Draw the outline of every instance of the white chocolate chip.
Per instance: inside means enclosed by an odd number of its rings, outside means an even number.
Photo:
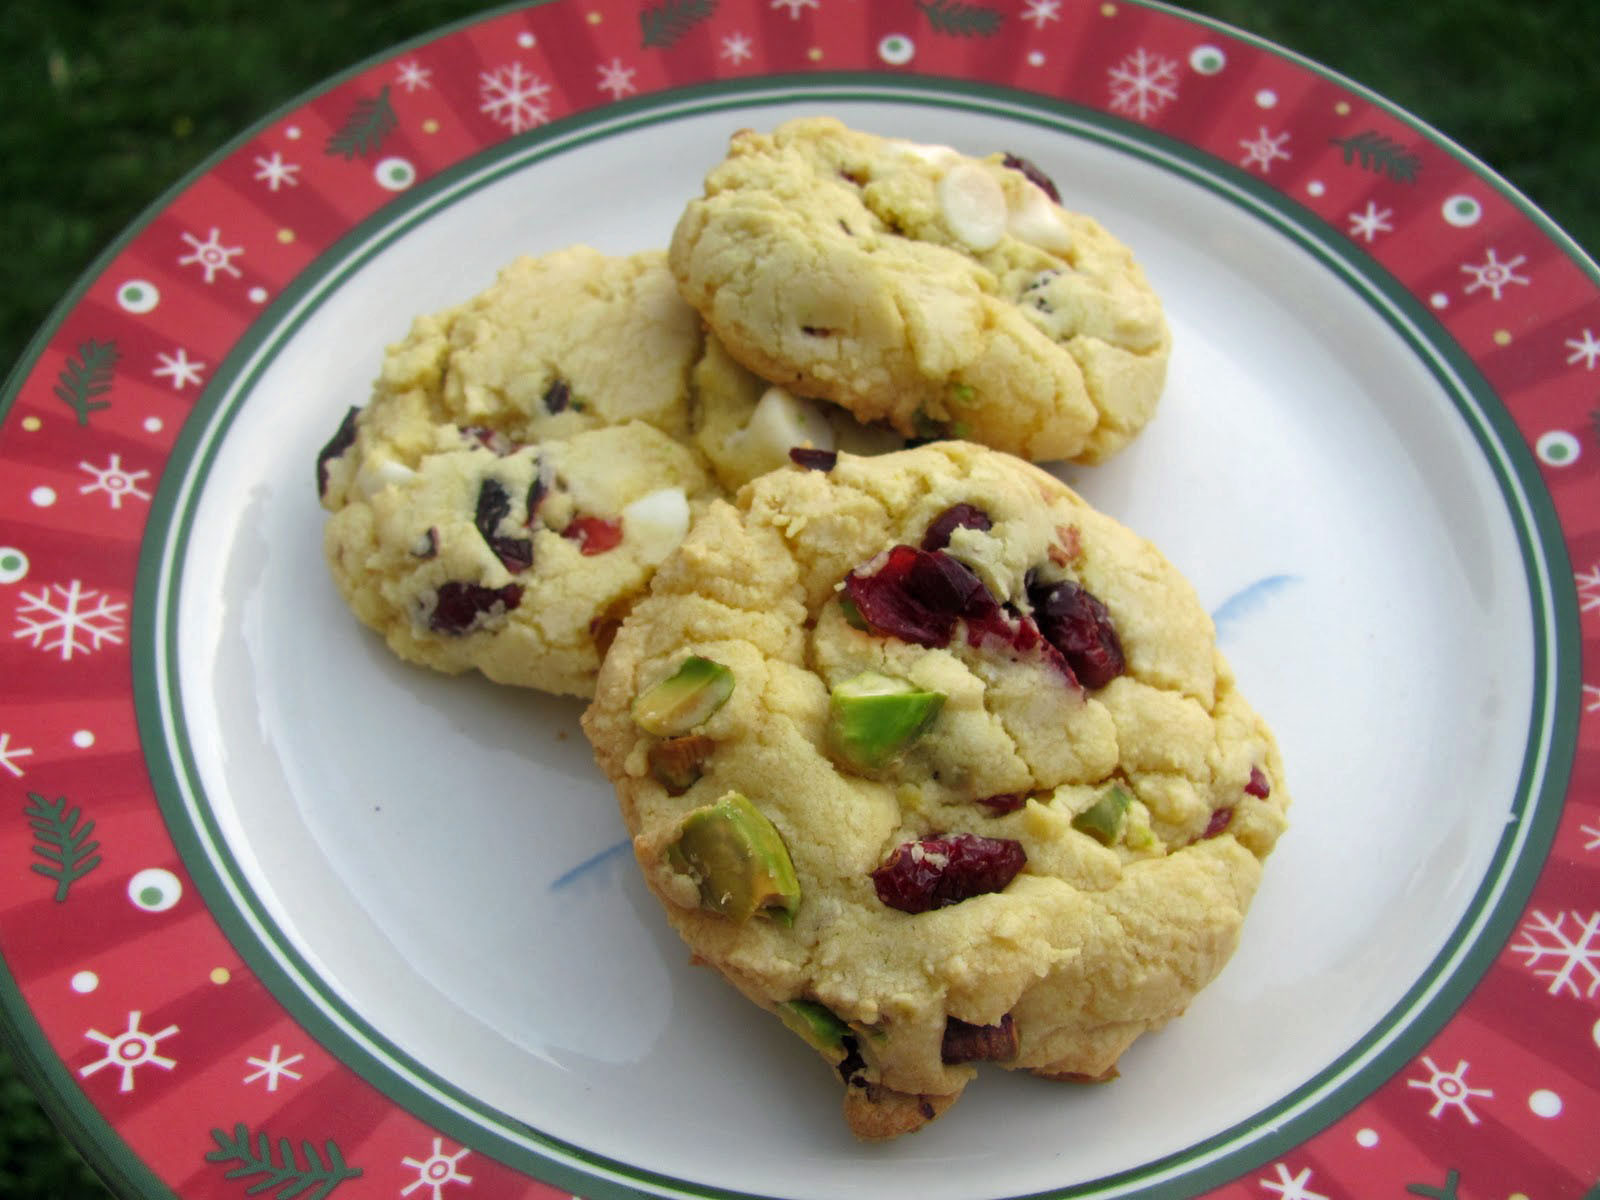
[[[1064,254],[1071,249],[1072,239],[1055,206],[1043,190],[1030,182],[1021,190],[1021,201],[1010,210],[1007,222],[1008,231],[1016,238],[1045,250]]]
[[[415,472],[404,465],[380,454],[374,454],[363,460],[355,479],[355,487],[364,498],[371,499],[387,487],[403,483],[415,477]]]
[[[889,139],[889,146],[905,155],[936,166],[946,166],[960,160],[962,156],[951,147],[939,144],[920,143],[906,139]]]
[[[945,220],[954,236],[973,251],[992,249],[1006,233],[1008,216],[1004,192],[997,180],[984,167],[968,161],[953,168],[944,175],[938,186],[938,201]]]
[[[690,521],[690,509],[684,490],[678,487],[667,487],[644,495],[623,508],[621,515],[624,536],[636,547],[642,559],[649,564],[658,564],[677,547],[687,532]]]
[[[790,448],[805,446],[821,450],[832,450],[836,446],[833,429],[815,404],[794,396],[782,387],[772,386],[763,394],[744,429],[733,435],[726,441],[729,451],[745,457],[753,470],[762,473],[788,465]]]

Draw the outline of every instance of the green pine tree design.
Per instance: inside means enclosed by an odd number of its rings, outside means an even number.
[[[114,341],[99,342],[92,338],[79,345],[77,356],[68,360],[68,364],[59,374],[54,393],[65,404],[75,412],[79,426],[88,426],[91,413],[110,407],[110,401],[95,399],[112,389],[113,369],[121,356]]]
[[[717,7],[717,0],[663,0],[658,5],[643,8],[639,15],[644,48],[669,48],[675,44],[694,27],[713,16]]]
[[[89,840],[95,826],[93,820],[80,824],[81,809],[75,807],[68,810],[65,796],[50,801],[40,794],[28,792],[29,805],[24,811],[33,829],[36,840],[32,852],[48,862],[31,864],[31,870],[56,881],[55,899],[59,904],[67,900],[72,885],[95,869],[101,863],[101,856],[95,853],[100,843]]]
[[[916,0],[915,6],[926,15],[932,28],[937,32],[961,36],[991,36],[997,32],[1004,19],[1004,13],[998,9],[957,0]]]
[[[389,100],[389,87],[383,86],[376,97],[365,97],[357,101],[339,129],[329,137],[325,151],[331,155],[338,155],[348,160],[358,155],[367,156],[377,151],[386,137],[398,124],[398,118]]]
[[[274,1200],[323,1200],[342,1183],[363,1174],[362,1168],[348,1166],[338,1145],[331,1140],[323,1143],[327,1161],[310,1141],[301,1141],[304,1164],[288,1138],[279,1138],[275,1144],[264,1131],[252,1135],[247,1125],[241,1121],[235,1125],[231,1136],[219,1128],[210,1132],[218,1147],[204,1155],[207,1162],[240,1164],[223,1174],[225,1179],[234,1180],[262,1176],[245,1191],[247,1195],[257,1195],[275,1187]]]
[[[1420,170],[1420,158],[1400,143],[1373,129],[1349,137],[1331,139],[1332,143],[1341,147],[1346,165],[1359,158],[1360,167],[1385,175],[1397,182],[1414,183]]]

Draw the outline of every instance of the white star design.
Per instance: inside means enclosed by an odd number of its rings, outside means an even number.
[[[285,161],[280,152],[275,151],[268,157],[256,156],[254,161],[258,169],[254,176],[255,180],[265,182],[272,192],[278,191],[281,186],[298,186],[297,174],[301,168],[299,164]]]
[[[1246,154],[1241,160],[1241,166],[1248,167],[1259,166],[1264,174],[1268,173],[1274,161],[1280,159],[1287,160],[1291,158],[1290,153],[1284,148],[1290,139],[1290,133],[1286,131],[1276,135],[1270,134],[1265,126],[1261,126],[1256,139],[1240,139],[1239,145],[1246,150]]]
[[[408,1196],[422,1187],[431,1191],[431,1200],[441,1200],[442,1189],[448,1184],[457,1183],[470,1187],[472,1176],[461,1173],[458,1164],[469,1152],[465,1147],[452,1154],[443,1152],[443,1139],[435,1137],[432,1141],[432,1153],[425,1160],[417,1160],[408,1156],[402,1159],[402,1165],[413,1168],[417,1171],[417,1178],[400,1190],[402,1196]]]
[[[1361,213],[1353,212],[1346,215],[1350,223],[1349,235],[1353,237],[1360,237],[1370,244],[1379,233],[1393,232],[1393,227],[1389,220],[1393,215],[1392,209],[1380,209],[1375,202],[1370,201]]]
[[[405,88],[408,93],[420,89],[431,89],[431,70],[423,67],[415,60],[407,60],[397,64],[396,73],[397,83]]]
[[[1460,1060],[1453,1071],[1445,1071],[1425,1054],[1420,1061],[1430,1074],[1429,1079],[1407,1078],[1408,1087],[1428,1091],[1435,1100],[1429,1110],[1429,1116],[1437,1120],[1446,1108],[1458,1108],[1470,1125],[1477,1125],[1482,1121],[1470,1107],[1473,1097],[1493,1098],[1494,1092],[1490,1089],[1472,1088],[1464,1080],[1470,1064]]]
[[[224,247],[220,241],[220,230],[212,226],[206,240],[202,241],[187,231],[181,235],[183,240],[191,246],[193,252],[177,259],[179,265],[198,265],[203,270],[206,284],[213,284],[217,271],[223,271],[236,278],[241,276],[242,272],[232,264],[232,258],[243,254],[242,247]]]
[[[129,1012],[127,1029],[120,1034],[108,1036],[94,1029],[88,1030],[84,1036],[108,1047],[103,1058],[81,1069],[79,1073],[81,1077],[88,1077],[107,1067],[119,1069],[121,1073],[119,1092],[126,1093],[134,1090],[134,1074],[137,1067],[151,1065],[169,1071],[176,1065],[175,1060],[157,1054],[158,1042],[178,1032],[178,1026],[171,1025],[156,1033],[144,1033],[139,1028],[142,1014],[136,1010]]]
[[[1059,20],[1059,14],[1060,0],[1025,0],[1025,12],[1020,16],[1022,20],[1034,22],[1036,29],[1042,30],[1046,22]]]
[[[1583,691],[1586,698],[1585,711],[1590,712],[1600,712],[1600,685],[1583,684]],[[1600,834],[1598,829],[1595,833]],[[1591,849],[1596,847],[1590,845]]]
[[[0,768],[4,769],[17,778],[21,778],[25,773],[21,767],[16,764],[16,760],[33,755],[33,749],[19,746],[13,748],[10,743],[11,734],[4,732],[0,732]]]
[[[774,10],[787,8],[791,19],[799,19],[802,11],[806,9],[818,9],[820,0],[771,0],[770,7]]]
[[[1588,837],[1584,847],[1586,851],[1592,851],[1600,848],[1600,826],[1581,825],[1579,830]],[[1600,708],[1600,688],[1593,688],[1586,684],[1586,690],[1593,690],[1596,694],[1595,701],[1589,707],[1591,711]],[[0,750],[3,750],[4,743],[0,740]]]
[[[189,384],[201,385],[201,373],[206,367],[206,363],[189,359],[185,350],[179,346],[171,355],[158,352],[157,355],[160,365],[152,369],[153,376],[168,378],[174,390],[181,391]]]
[[[753,56],[752,41],[747,35],[741,32],[736,32],[723,38],[719,56],[726,59],[735,64],[741,63]]]
[[[303,1076],[289,1068],[302,1061],[306,1057],[302,1054],[296,1054],[286,1058],[280,1058],[281,1048],[280,1044],[273,1044],[266,1060],[247,1056],[247,1065],[259,1068],[255,1072],[245,1077],[243,1083],[249,1084],[259,1079],[266,1079],[268,1092],[276,1092],[281,1078],[299,1081]]]
[[[1585,328],[1579,338],[1567,339],[1564,344],[1573,352],[1566,359],[1567,365],[1575,365],[1581,361],[1586,370],[1594,370],[1600,361],[1600,341],[1591,330]]]
[[[1303,1168],[1298,1174],[1291,1176],[1287,1166],[1280,1162],[1273,1165],[1277,1180],[1257,1179],[1263,1190],[1277,1192],[1282,1200],[1329,1200],[1326,1196],[1309,1190],[1307,1185],[1312,1175],[1311,1168]]]
[[[123,467],[119,454],[111,454],[106,467],[98,468],[85,461],[79,462],[79,467],[94,477],[92,482],[81,486],[79,490],[82,495],[100,491],[106,494],[110,507],[120,510],[124,498],[129,496],[148,501],[151,495],[139,486],[151,473],[147,470],[129,471]]]
[[[613,58],[610,63],[601,65],[597,68],[600,76],[597,86],[599,90],[609,92],[614,100],[620,100],[623,96],[637,91],[633,81],[636,70],[623,64],[620,58]]]
[[[1489,290],[1494,300],[1499,301],[1502,297],[1502,290],[1513,283],[1526,286],[1531,282],[1528,278],[1518,275],[1515,269],[1526,261],[1526,255],[1519,255],[1505,262],[1499,261],[1495,249],[1489,248],[1485,262],[1478,264],[1461,264],[1460,268],[1462,272],[1473,276],[1473,280],[1463,289],[1467,294],[1484,289]]]

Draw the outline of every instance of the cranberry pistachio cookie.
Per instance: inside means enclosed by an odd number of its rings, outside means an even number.
[[[699,318],[679,297],[660,251],[615,258],[578,247],[510,264],[490,288],[461,306],[416,320],[406,338],[388,350],[368,404],[351,411],[317,460],[318,487],[329,517],[323,541],[333,576],[347,603],[401,658],[453,673],[475,668],[496,681],[588,697],[606,640],[716,489],[691,441],[689,376],[703,349]]]
[[[917,1128],[949,1107],[985,1061],[1059,1080],[1105,1080],[1133,1040],[1175,1018],[1227,962],[1289,802],[1274,737],[1238,692],[1195,592],[1153,546],[1088,505],[1056,478],[1016,458],[967,443],[944,442],[870,458],[810,454],[707,509],[623,624],[604,664],[583,725],[619,799],[643,875],[693,953],[816,1049],[844,1081],[844,1116],[858,1137],[882,1140]]]
[[[1171,340],[1161,304],[1129,250],[1092,218],[1062,208],[1055,184],[1031,163],[1004,153],[976,159],[951,149],[856,132],[827,117],[786,122],[770,134],[740,131],[676,226],[669,257],[679,288],[736,360],[765,379],[842,406],[864,422],[887,422],[906,437],[963,437],[1034,460],[1098,461],[1120,448],[1150,420],[1164,384]]]

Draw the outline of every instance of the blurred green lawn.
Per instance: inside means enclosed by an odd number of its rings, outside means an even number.
[[[0,360],[8,369],[81,271],[155,198],[242,129],[321,80],[390,46],[479,11],[486,6],[454,0],[0,0]],[[1402,5],[1389,0],[1197,0],[1181,7],[1223,20],[1285,45],[1378,91],[1466,146],[1528,195],[1592,253],[1600,249],[1600,2],[1591,0],[1424,0]],[[0,1196],[8,1200],[69,1200],[106,1194],[41,1113],[0,1050]]]

